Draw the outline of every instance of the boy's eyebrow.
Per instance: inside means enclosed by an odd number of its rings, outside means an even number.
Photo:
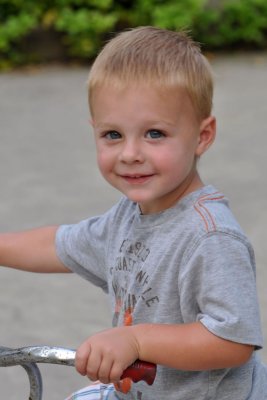
[[[93,119],[93,125],[99,129],[105,129],[109,128],[109,130],[112,126],[112,129],[118,129],[121,127],[115,122],[109,121],[105,121],[100,123],[96,123]],[[146,122],[142,125],[154,126],[163,125],[173,126],[176,125],[172,122],[166,121],[168,120],[157,120],[156,121],[152,120],[144,121]]]
[[[119,129],[119,126],[116,124],[111,122],[107,122],[97,123],[93,120],[93,125],[96,129],[96,127],[99,129],[110,129],[112,126],[112,129]]]
[[[173,123],[168,121],[169,120],[162,119],[160,120],[149,120],[145,122],[149,125],[158,125],[165,124],[171,126],[175,125]]]

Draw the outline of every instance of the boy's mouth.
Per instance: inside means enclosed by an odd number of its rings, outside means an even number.
[[[129,183],[133,184],[137,184],[144,183],[150,179],[154,174],[148,174],[144,175],[138,174],[126,174],[124,175],[120,175],[121,179],[122,178]]]

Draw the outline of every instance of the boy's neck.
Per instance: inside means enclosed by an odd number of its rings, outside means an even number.
[[[190,174],[181,185],[180,184],[179,190],[174,191],[172,197],[168,199],[168,201],[163,204],[162,205],[162,209],[157,206],[158,207],[153,210],[151,207],[147,208],[144,204],[139,206],[140,211],[142,215],[157,213],[163,211],[172,207],[180,201],[181,199],[189,194],[194,192],[200,189],[204,186],[204,184],[199,175],[197,171],[194,171],[194,173]]]

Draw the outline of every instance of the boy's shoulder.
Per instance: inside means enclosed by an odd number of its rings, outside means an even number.
[[[183,232],[179,232],[179,245],[181,252],[181,260],[180,265],[186,274],[188,273],[188,263],[200,257],[206,260],[210,257],[214,260],[223,260],[226,253],[234,255],[236,260],[240,255],[240,259],[245,258],[250,260],[250,264],[255,268],[254,250],[249,240],[236,219],[229,206],[228,199],[220,192],[210,185],[203,188],[199,191],[192,194],[191,198],[185,199],[184,212],[182,217],[183,221],[181,225],[183,228]]]
[[[194,224],[196,228],[205,233],[208,233],[224,231],[235,231],[240,234],[243,234],[242,230],[236,218],[230,209],[229,202],[225,195],[211,185],[207,185],[199,191],[194,193],[191,202],[189,198],[188,214],[185,213],[185,218],[190,218]]]
[[[191,193],[180,200],[173,209],[173,217],[178,223],[178,220],[185,225],[184,229],[188,228],[189,230],[193,229],[195,232],[204,233],[209,233],[218,231],[222,229],[235,229],[241,232],[242,230],[230,208],[228,199],[224,194],[211,185],[207,185],[194,192]]]
[[[221,249],[220,243],[226,240],[234,246],[241,242],[249,251],[253,255],[253,250],[249,240],[229,207],[229,202],[225,195],[216,189],[211,184],[194,193],[186,199],[184,199],[184,211],[182,215],[183,239],[185,246],[184,258],[187,259],[201,244],[205,243],[205,246],[214,246],[216,244]]]
[[[215,235],[230,235],[245,241],[246,242],[247,238],[230,208],[228,199],[226,198],[224,194],[211,185],[207,185],[181,199],[172,210],[172,222],[173,228],[179,236],[180,239],[191,246],[205,238]]]

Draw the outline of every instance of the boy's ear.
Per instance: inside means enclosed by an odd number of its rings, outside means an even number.
[[[216,120],[214,116],[209,116],[201,122],[200,126],[199,141],[196,151],[196,156],[200,156],[211,146],[215,139],[216,133]]]

